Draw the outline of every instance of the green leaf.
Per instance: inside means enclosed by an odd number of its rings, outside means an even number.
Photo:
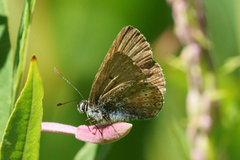
[[[30,64],[28,76],[27,81],[17,101],[14,109],[8,123],[3,139],[1,146],[1,159],[31,159],[36,160],[39,156],[39,145],[41,129],[42,113],[43,111],[42,106],[43,92],[42,81],[38,69],[37,63],[35,57],[33,57]]]
[[[0,78],[0,118],[0,137],[2,140],[3,133],[10,115],[11,97],[12,85],[11,81],[12,73],[12,56],[10,52],[10,44],[8,28],[8,18],[6,14],[5,9],[4,1],[0,0]]]
[[[96,157],[95,159],[98,160],[102,160],[106,159],[106,157],[111,149],[112,147],[112,143],[104,145],[99,145]]]
[[[89,143],[85,143],[85,144],[78,152],[74,158],[74,160],[83,160],[81,159],[88,160],[102,160],[106,159],[106,156],[111,148],[112,144],[101,145]]]
[[[220,69],[220,73],[221,73],[226,75],[231,73],[238,69],[240,66],[240,56],[233,56],[235,57],[231,57],[227,59],[226,60],[224,64]]]
[[[83,160],[81,159],[88,160],[94,160],[96,156],[99,144],[98,146],[98,144],[86,143],[85,144],[78,152],[74,158],[74,160]]]
[[[180,153],[182,157],[180,158],[185,159],[190,159],[189,154],[190,156],[190,146],[187,139],[186,134],[186,132],[184,128],[181,128],[180,124],[174,119],[173,118],[171,126],[169,124],[168,130],[172,140],[173,140],[173,143],[178,150],[181,151],[178,153]]]
[[[31,20],[33,15],[33,12],[35,4],[35,0],[25,0],[21,19],[18,34],[17,43],[14,57],[13,68],[13,73],[12,77],[13,81],[13,85],[12,102],[13,102],[12,107],[16,99],[14,98],[16,98],[21,80],[23,68],[25,62],[26,56],[26,47],[28,35],[30,27]]]
[[[11,52],[11,47],[9,38],[8,23],[8,18],[5,7],[4,0],[0,0],[0,78],[0,118],[0,138],[2,138],[4,130],[16,100],[16,96],[18,92],[17,90],[20,84],[23,67],[25,57],[26,44],[29,30],[30,22],[35,2],[35,0],[25,0],[24,7],[21,20],[20,25],[17,41],[17,48],[15,52],[14,59],[14,66],[13,63],[13,58]],[[20,59],[19,57],[20,54]]]

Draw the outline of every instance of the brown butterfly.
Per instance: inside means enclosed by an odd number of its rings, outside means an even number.
[[[93,83],[88,101],[85,100],[78,104],[77,106],[80,113],[86,113],[88,118],[86,121],[94,122],[92,123],[125,121],[137,119],[148,119],[157,116],[160,110],[162,109],[165,89],[165,82],[161,67],[152,58],[152,52],[149,44],[141,33],[136,29],[131,26],[126,26],[120,31],[109,50],[97,74],[96,75]]]

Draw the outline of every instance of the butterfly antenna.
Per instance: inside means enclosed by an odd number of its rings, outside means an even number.
[[[66,102],[62,103],[58,103],[57,106],[60,106],[74,101],[80,101],[78,100],[73,100]]]
[[[62,78],[74,88],[79,94],[83,99],[84,100],[85,100],[81,93],[77,90],[77,88],[72,85],[66,78],[62,76],[56,68],[56,66],[54,69],[56,73],[57,74]],[[59,103],[58,106],[65,104],[65,103]],[[69,102],[66,102],[66,104],[67,103]],[[73,101],[75,101],[74,99]],[[68,101],[70,102],[72,101]]]

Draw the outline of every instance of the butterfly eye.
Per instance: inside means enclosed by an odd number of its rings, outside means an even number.
[[[77,105],[78,111],[81,113],[86,113],[86,112],[88,109],[88,102],[86,101],[82,101],[81,103]]]

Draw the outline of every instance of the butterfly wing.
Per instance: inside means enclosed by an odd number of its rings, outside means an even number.
[[[153,84],[148,82],[124,82],[126,83],[122,83],[107,93],[99,99],[99,103],[97,104],[101,107],[99,109],[104,113],[108,113],[104,115],[108,119],[112,121],[112,122],[117,121],[121,121],[133,119],[147,119],[153,117],[154,117],[158,114],[161,109],[163,105],[163,96],[161,92],[156,85]]]
[[[99,75],[96,81],[93,85],[90,96],[89,102],[89,106],[91,107],[91,103],[94,102],[93,105],[96,106],[101,95],[103,95],[113,88],[119,84],[120,84],[127,81],[137,81],[146,80],[146,76],[137,65],[133,65],[133,60],[132,60],[127,56],[119,52],[117,52],[114,54],[115,55],[110,57],[107,61],[102,64],[102,67],[104,64],[103,70],[98,70],[101,71],[101,75]]]
[[[147,81],[154,84],[161,90],[161,91],[163,95],[165,91],[164,84],[165,86],[165,81],[163,75],[162,70],[159,64],[155,62],[152,58],[152,52],[149,43],[147,42],[145,37],[136,29],[131,26],[125,26],[120,32],[117,36],[109,50],[107,55],[106,58],[107,58],[114,55],[114,53],[118,52],[118,51],[130,57],[134,62],[142,71],[147,77]]]
[[[108,93],[108,92],[122,83],[131,81],[134,82],[148,82],[156,86],[163,96],[165,91],[164,87],[165,83],[161,68],[156,62],[152,60],[152,52],[149,44],[146,40],[144,36],[136,29],[131,26],[125,26],[120,32],[117,36],[104,59],[104,60],[98,72],[95,77],[90,94],[89,99],[89,107],[94,108],[99,107],[98,102],[101,96]]]

